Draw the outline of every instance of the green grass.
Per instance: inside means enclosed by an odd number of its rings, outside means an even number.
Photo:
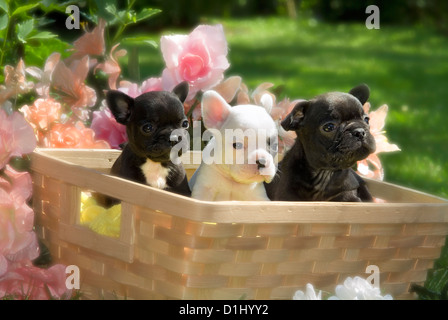
[[[207,20],[209,24],[221,23],[224,27],[229,47],[228,59],[231,65],[225,76],[240,75],[249,88],[253,89],[262,82],[271,82],[278,86],[285,86],[282,95],[291,98],[310,98],[326,91],[346,91],[360,83],[367,83],[371,89],[370,101],[373,110],[386,103],[389,107],[386,129],[389,141],[398,145],[402,151],[380,154],[385,170],[385,180],[443,197],[448,199],[448,126],[446,122],[448,116],[448,39],[429,29],[414,27],[402,27],[382,25],[380,30],[368,30],[363,23],[332,25],[306,19],[297,21],[279,18],[259,18],[247,20]],[[159,49],[142,49],[140,53],[141,79],[161,75],[164,63]],[[162,34],[188,33],[192,30],[165,30]]]

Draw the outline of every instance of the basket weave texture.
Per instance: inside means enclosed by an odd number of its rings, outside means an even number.
[[[33,203],[36,216],[36,229],[41,239],[50,249],[54,262],[80,267],[82,295],[86,299],[291,299],[297,289],[303,290],[308,282],[318,289],[330,292],[348,276],[367,277],[366,268],[370,265],[377,265],[380,271],[380,285],[382,292],[392,294],[395,299],[414,299],[415,295],[409,292],[411,283],[424,284],[428,271],[439,256],[448,232],[448,201],[429,195],[383,182],[367,181],[374,196],[386,199],[386,203],[265,202],[205,202],[187,198],[111,176],[107,173],[119,152],[111,150],[83,150],[41,149],[35,151],[32,157],[32,171],[34,188]],[[122,199],[121,230],[119,239],[97,234],[79,223],[80,192],[90,190]],[[190,176],[196,166],[185,165]]]

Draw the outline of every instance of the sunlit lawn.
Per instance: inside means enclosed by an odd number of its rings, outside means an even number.
[[[277,18],[260,18],[247,20],[209,20],[205,23],[223,23],[229,47],[228,58],[231,65],[225,75],[240,75],[249,88],[253,89],[262,82],[271,82],[278,86],[285,86],[282,95],[292,98],[309,98],[327,91],[347,91],[352,87],[363,82],[370,86],[372,110],[388,103],[389,108],[386,129],[390,142],[397,144],[403,151],[380,154],[385,170],[385,180],[443,197],[448,198],[448,39],[428,29],[381,25],[381,30],[368,30],[362,22],[355,24],[330,25],[310,20],[296,21]],[[146,49],[140,48],[141,80],[152,76],[159,77],[163,68],[163,60],[159,49]],[[162,34],[187,33],[192,30],[165,30]]]

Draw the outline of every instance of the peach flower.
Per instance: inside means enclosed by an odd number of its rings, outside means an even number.
[[[78,61],[74,61],[68,68],[62,60],[58,62],[53,72],[52,84],[56,93],[60,95],[61,101],[65,102],[70,107],[74,113],[80,120],[84,121],[89,118],[89,112],[85,107],[91,107],[95,105],[97,99],[95,90],[87,86],[85,83],[89,70],[89,57],[87,56]]]
[[[25,93],[32,89],[34,84],[31,82],[26,81],[25,66],[24,62],[21,58],[15,68],[9,65],[4,66],[5,81],[4,79],[5,86],[0,86],[0,106],[8,99],[15,96],[19,94]]]
[[[103,55],[105,48],[104,32],[106,25],[106,21],[100,18],[98,24],[91,32],[87,32],[73,43],[74,49],[73,48],[74,53],[68,58],[68,61],[73,61],[82,58],[87,55]]]
[[[49,97],[49,91],[52,79],[52,75],[56,66],[60,60],[61,54],[57,52],[53,52],[47,59],[43,70],[36,67],[30,67],[26,69],[26,73],[27,72],[34,77],[40,81],[35,85],[35,89],[39,96],[46,98]]]
[[[24,115],[26,119],[36,131],[48,131],[52,123],[59,119],[61,112],[61,106],[58,102],[51,98],[44,99],[40,98],[35,100],[32,106],[24,105],[20,110]]]
[[[102,140],[95,140],[95,133],[91,128],[86,128],[82,122],[79,121],[74,124],[68,123],[56,123],[47,134],[44,141],[45,147],[56,148],[85,148],[106,149],[111,147],[106,141]]]
[[[227,58],[228,48],[222,25],[209,26],[207,25],[199,25],[188,35],[180,35],[162,36],[161,41],[161,49],[166,66],[162,74],[162,81],[164,90],[171,91],[178,84],[183,81],[188,81],[190,85],[190,89],[187,101],[193,98],[199,90],[204,91],[211,88],[219,83],[223,78],[223,73],[229,66]]]
[[[99,69],[106,73],[109,77],[108,81],[110,89],[116,90],[116,83],[121,72],[120,66],[118,63],[118,59],[126,55],[127,51],[123,49],[115,51],[119,44],[112,47],[109,57],[104,63],[98,64],[95,68],[95,72]]]

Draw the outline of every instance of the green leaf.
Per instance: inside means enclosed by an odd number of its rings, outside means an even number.
[[[47,31],[42,31],[44,32],[40,32],[28,38],[29,39],[48,39],[57,37],[57,35]]]
[[[0,0],[0,8],[4,10],[8,15],[9,13],[9,7],[8,3],[4,0]]]
[[[22,42],[22,43],[26,43],[26,40],[29,35],[33,29],[34,25],[34,21],[35,20],[31,19],[17,25],[17,34],[18,40]]]
[[[111,14],[114,18],[114,19],[108,21],[108,25],[111,26],[116,24],[119,23],[122,25],[124,25],[126,21],[125,20],[126,16],[126,12],[125,10],[121,11],[117,11],[117,9],[115,5],[114,4],[110,4],[105,7],[105,11],[106,11]]]
[[[64,13],[66,13],[66,10],[67,6],[71,5],[75,2],[71,0],[60,3],[60,1],[56,0],[43,0],[39,2],[41,3],[40,7],[45,13],[49,13],[52,11],[56,11]]]
[[[110,4],[106,6],[105,9],[106,11],[115,16],[117,15],[117,10],[115,5],[114,4]]]
[[[30,10],[35,7],[39,5],[39,3],[34,3],[36,4],[31,4],[19,7],[15,10],[14,11],[11,16],[14,16]]]
[[[6,14],[0,17],[0,30],[4,30],[7,27],[9,20],[8,16]]]
[[[121,40],[120,42],[124,45],[128,45],[139,46],[143,44],[144,45],[149,45],[155,48],[159,47],[158,46],[157,42],[155,41],[151,38],[147,36],[142,35],[142,36],[127,37],[122,39]]]
[[[137,14],[137,22],[150,18],[152,16],[157,14],[161,12],[162,11],[158,9],[146,8],[141,11],[141,12]]]

